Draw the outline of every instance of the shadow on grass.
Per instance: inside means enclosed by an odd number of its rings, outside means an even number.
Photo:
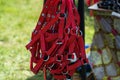
[[[43,73],[41,73],[43,72],[39,73],[33,76],[26,79],[27,80],[44,80],[43,77]],[[53,78],[51,74],[47,73],[47,80],[53,80]]]
[[[39,73],[31,77],[29,77],[25,80],[44,80],[43,77],[43,73]]]

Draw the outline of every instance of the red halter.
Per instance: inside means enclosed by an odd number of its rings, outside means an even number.
[[[31,56],[30,67],[31,71],[36,74],[37,72],[38,74],[39,70],[49,70],[55,79],[65,79],[69,77],[67,76],[72,76],[76,69],[77,68],[80,66],[86,64],[84,63],[88,63],[85,52],[83,39],[82,38],[81,33],[78,26],[80,22],[79,19],[80,21],[79,15],[75,6],[73,2],[73,0],[47,0],[42,11],[39,19],[35,29],[32,33],[31,41],[26,45],[26,48],[31,52]],[[33,65],[34,64],[36,65]]]

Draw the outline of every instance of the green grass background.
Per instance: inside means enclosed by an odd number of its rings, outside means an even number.
[[[35,26],[41,11],[43,3],[43,0],[0,0],[0,80],[43,80],[41,76],[42,76],[42,73],[38,73],[40,74],[34,76],[34,75],[29,69],[29,61],[30,55],[29,51],[26,50],[25,46],[29,41],[31,34],[31,33]],[[85,14],[85,20],[86,28],[85,26],[86,31],[86,35],[85,40],[86,38],[86,44],[90,44],[92,40],[93,32],[94,34],[93,25],[93,18],[89,16],[89,13],[86,7],[85,9],[86,13]]]

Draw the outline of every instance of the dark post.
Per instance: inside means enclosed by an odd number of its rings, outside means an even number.
[[[84,0],[78,0],[78,11],[80,15],[80,30],[81,30],[83,34],[83,38],[85,42],[85,27],[84,14]],[[81,67],[81,68],[79,72],[80,74],[81,79],[83,80],[87,80],[86,77],[86,72],[85,65],[84,65],[82,66]]]
[[[47,0],[44,0],[44,4],[46,1]]]
[[[78,11],[80,15],[80,29],[83,33],[83,39],[85,39],[85,27],[84,14],[84,0],[78,0]]]

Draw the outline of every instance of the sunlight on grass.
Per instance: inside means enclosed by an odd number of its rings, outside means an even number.
[[[0,8],[1,6],[0,13],[0,54],[3,56],[0,56],[0,80],[24,80],[34,75],[29,69],[29,60],[30,56],[29,52],[25,49],[25,46],[28,42],[30,38],[31,33],[33,29],[36,24],[38,17],[39,17],[43,2],[42,0],[22,0],[12,0],[4,1],[6,0],[1,0],[0,3]]]
[[[0,60],[0,80],[40,80],[44,79],[40,76],[42,75],[41,73],[35,76],[33,76],[34,74],[30,71],[29,66],[29,62],[30,54],[25,48],[25,46],[28,42],[30,38],[31,34],[32,31],[35,26],[37,21],[40,14],[40,12],[42,8],[43,0],[7,0],[0,0],[0,55],[1,53]],[[87,15],[86,19],[85,17],[86,23],[86,43],[91,43],[92,36],[94,31],[93,30],[93,24],[91,21],[94,19],[92,18],[91,18]]]

